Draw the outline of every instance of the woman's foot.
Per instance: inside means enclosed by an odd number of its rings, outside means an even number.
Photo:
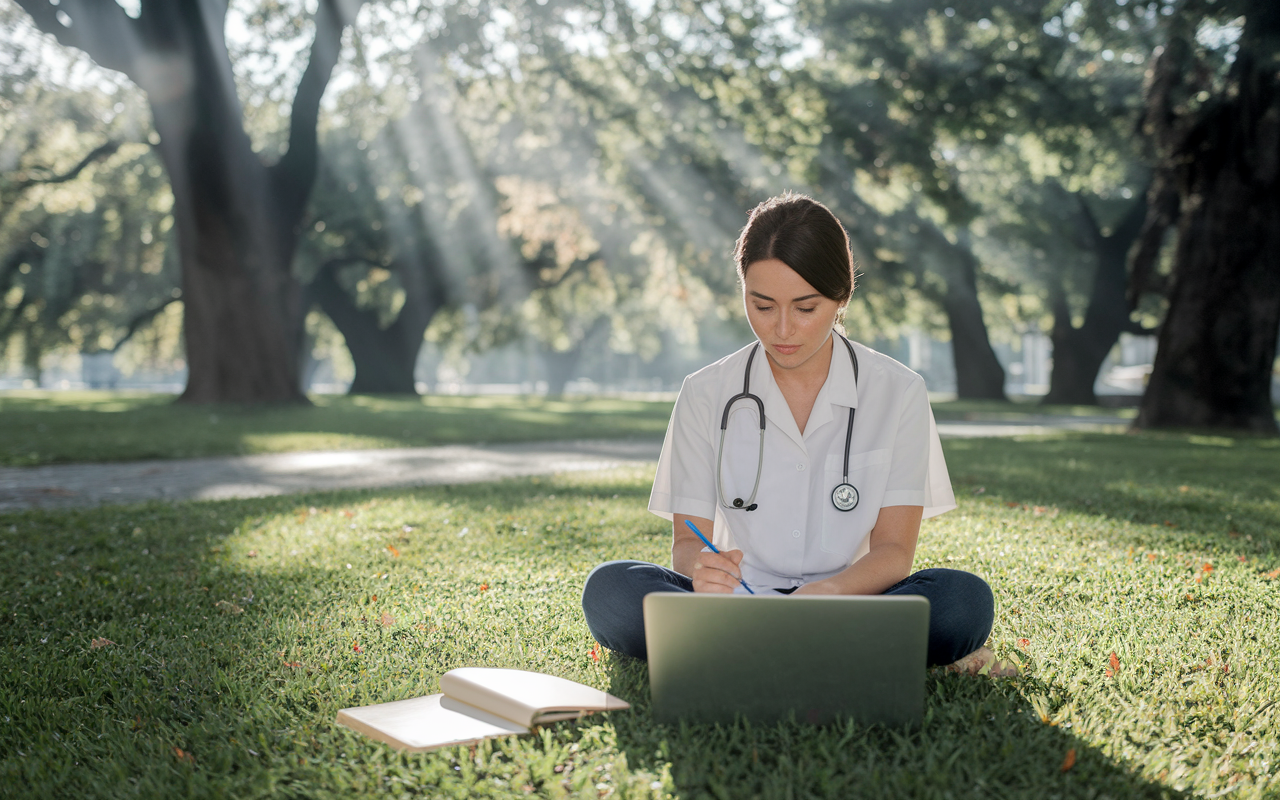
[[[994,677],[1014,677],[1018,675],[1018,669],[1012,662],[998,660],[992,650],[985,645],[944,668],[948,671],[962,674],[973,675],[985,674]]]

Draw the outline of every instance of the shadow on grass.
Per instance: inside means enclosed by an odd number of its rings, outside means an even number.
[[[1280,538],[1280,439],[1164,433],[1117,435],[1073,433],[1026,442],[1017,439],[949,440],[944,445],[956,495],[987,502],[1092,515],[1132,523],[1127,528],[1113,527],[1111,537],[1129,537],[1114,543],[1138,547],[1215,548],[1232,555],[1276,555]]]
[[[1075,797],[1166,798],[1183,796],[1168,787],[1144,779],[1068,732],[1043,721],[1026,697],[1050,691],[1034,679],[1004,681],[948,675],[927,678],[925,717],[921,728],[906,730],[861,725],[849,719],[821,727],[792,722],[763,725],[742,721],[732,724],[657,724],[651,718],[646,664],[626,657],[614,657],[609,665],[610,693],[633,699],[633,713],[613,716],[619,744],[630,767],[658,771],[668,763],[680,797],[696,798],[889,797]]]
[[[592,438],[661,437],[669,419],[671,402],[586,397],[561,400],[527,396],[316,396],[312,406],[194,406],[172,403],[172,396],[105,392],[0,392],[0,413],[8,423],[0,428],[0,466],[28,466],[40,464],[201,457],[310,450],[357,449]]]

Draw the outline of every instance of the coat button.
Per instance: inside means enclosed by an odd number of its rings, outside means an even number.
[[[797,471],[804,471],[806,467],[804,463],[798,463],[796,466]]]
[[[792,534],[793,538],[799,538],[800,536],[800,531],[796,530],[794,530]]]

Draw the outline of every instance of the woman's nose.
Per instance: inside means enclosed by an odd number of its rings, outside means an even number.
[[[779,316],[779,321],[777,327],[777,332],[780,338],[784,339],[788,337],[793,327],[790,312],[784,309]]]

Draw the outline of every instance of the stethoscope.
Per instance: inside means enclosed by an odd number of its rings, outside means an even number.
[[[717,462],[717,483],[722,507],[754,511],[757,507],[755,500],[762,474],[765,422],[764,404],[761,398],[750,392],[749,385],[751,366],[760,345],[757,341],[750,352],[744,373],[743,391],[729,399],[723,408]],[[741,400],[752,400],[757,406],[760,426],[758,459],[756,477],[751,494],[745,501],[741,498],[735,498],[730,505],[724,502],[725,494],[722,478],[723,447],[730,413],[734,404]],[[851,438],[856,408],[850,407],[844,452],[843,481],[833,489],[831,497],[834,507],[841,511],[851,511],[857,506],[860,498],[857,490],[848,480]],[[856,390],[859,370],[856,354],[850,342],[844,336],[838,336],[848,349],[854,373]]]

